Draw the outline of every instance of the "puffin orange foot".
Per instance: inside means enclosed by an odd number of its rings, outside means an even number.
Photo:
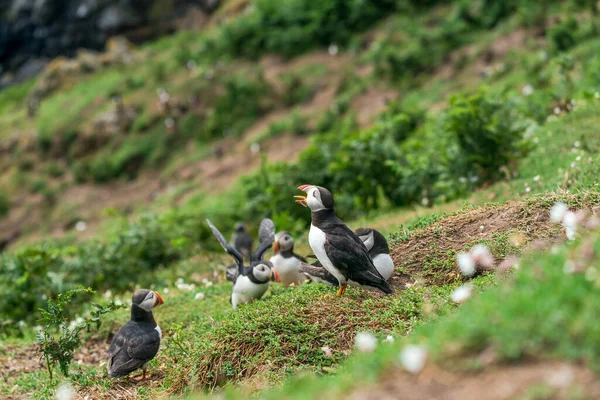
[[[339,297],[343,295],[345,292],[347,285],[348,284],[341,284],[337,292],[337,296]]]
[[[132,378],[131,379],[138,382],[144,381],[146,378],[146,371],[143,371],[143,374],[140,376]]]

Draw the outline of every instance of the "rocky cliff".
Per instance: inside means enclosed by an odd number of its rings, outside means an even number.
[[[176,22],[187,15],[200,15],[211,13],[219,4],[221,0],[0,0],[0,87],[34,75],[41,70],[49,60],[60,55],[73,56],[79,48],[98,50],[103,49],[108,37],[123,33],[132,41],[137,42],[161,35],[175,29]]]

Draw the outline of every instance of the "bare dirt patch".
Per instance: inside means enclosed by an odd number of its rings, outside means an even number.
[[[509,365],[489,367],[480,373],[470,374],[454,373],[432,365],[427,367],[417,376],[411,375],[397,368],[388,371],[377,384],[356,390],[347,397],[353,400],[368,400],[372,399],[383,400],[393,399],[416,400],[442,399],[447,400],[505,400],[518,398],[529,399],[545,399],[600,398],[600,383],[594,373],[585,367],[565,362],[539,362],[523,365]]]
[[[373,123],[373,118],[383,112],[387,107],[388,102],[394,100],[398,97],[398,93],[396,91],[388,89],[378,89],[371,86],[366,92],[359,96],[352,102],[351,107],[352,111],[356,114],[358,123],[361,128],[365,128]]]

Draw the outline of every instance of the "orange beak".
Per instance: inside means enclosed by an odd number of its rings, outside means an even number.
[[[274,278],[275,278],[274,281],[276,282],[280,282],[280,277],[278,273],[276,272],[278,271],[272,270]]]
[[[154,292],[156,296],[157,300],[156,299],[154,307],[156,307],[162,305],[164,302],[163,298],[162,298],[158,292]]]
[[[279,251],[279,242],[277,241],[275,241],[273,245],[273,251],[274,253],[278,253]]]
[[[296,200],[294,201],[297,203],[303,206],[303,207],[307,207],[307,197],[305,196],[294,196]]]
[[[307,197],[305,196],[293,196],[296,198],[295,202],[303,206],[304,207],[308,207],[307,202]],[[298,187],[298,189],[305,192],[310,188],[314,186],[314,185],[305,184]]]

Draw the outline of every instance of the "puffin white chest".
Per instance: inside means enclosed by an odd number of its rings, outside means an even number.
[[[235,283],[233,287],[232,294],[232,303],[235,310],[238,304],[243,303],[247,303],[257,299],[261,298],[267,290],[270,282],[262,283],[255,283],[250,280],[247,276],[239,276]]]
[[[377,255],[373,258],[373,262],[376,268],[380,274],[384,279],[384,280],[388,281],[392,275],[394,271],[394,264],[392,259],[389,254],[382,253]]]
[[[274,270],[278,273],[280,280],[283,285],[288,286],[293,283],[297,284],[301,284],[306,278],[302,273],[300,267],[300,259],[293,257],[284,257],[280,254],[275,254],[270,260],[274,267]]]
[[[158,332],[160,340],[162,340],[162,333],[161,329],[158,325],[157,323],[157,325],[154,329]]]
[[[326,235],[322,230],[312,224],[309,233],[309,244],[314,253],[314,254],[321,263],[325,269],[326,269],[341,283],[346,283],[346,278],[340,272],[333,264],[327,254],[325,249]]]

